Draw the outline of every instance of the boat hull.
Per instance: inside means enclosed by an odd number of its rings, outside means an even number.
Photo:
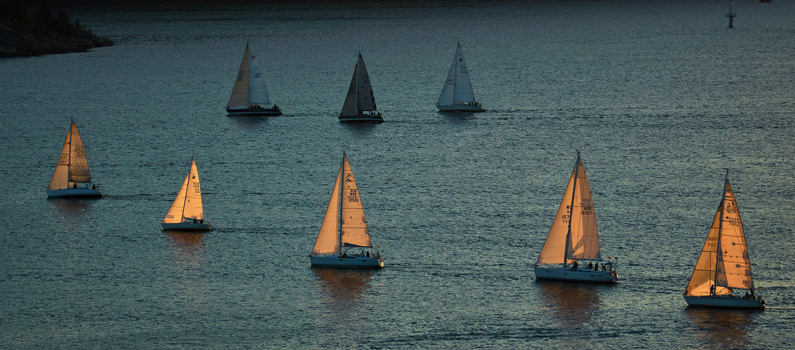
[[[536,280],[543,280],[571,281],[582,282],[609,283],[617,283],[617,274],[613,271],[596,271],[586,268],[579,268],[575,271],[568,267],[548,267],[536,266],[535,269]]]
[[[171,223],[167,223],[161,222],[161,227],[162,225],[163,230],[179,230],[208,231],[212,230],[210,224],[206,222],[202,223],[198,222],[194,223],[193,222]]]
[[[310,255],[310,262],[312,267],[326,267],[349,268],[383,268],[384,263],[382,258],[368,257],[356,255],[343,256],[341,255],[324,255],[320,256],[314,255]]]
[[[81,188],[63,188],[65,189],[49,190],[46,191],[48,197],[53,198],[101,198],[104,196],[99,189]]]
[[[342,116],[341,114],[338,118],[340,122],[349,123],[380,123],[385,121],[380,114],[376,115],[363,115]]]
[[[685,295],[684,298],[689,306],[693,306],[717,308],[749,309],[762,309],[766,308],[764,301],[759,299],[744,299],[736,297],[724,296],[689,296]]]
[[[244,109],[226,109],[229,116],[277,116],[282,115],[281,109],[275,108],[268,109],[262,108],[246,108]]]
[[[462,105],[457,105],[446,105],[448,106],[436,105],[440,112],[484,112],[485,110],[479,105]]]

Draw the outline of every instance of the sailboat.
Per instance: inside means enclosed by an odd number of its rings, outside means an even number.
[[[212,230],[209,222],[205,220],[204,215],[201,194],[200,182],[197,168],[194,160],[192,159],[189,173],[186,176],[180,189],[165,218],[161,221],[161,225],[164,230],[200,230],[207,231]]]
[[[749,255],[742,222],[734,194],[728,179],[728,169],[724,184],[724,192],[698,260],[683,296],[688,305],[712,307],[762,309],[766,307],[761,295],[756,294],[754,287]],[[734,290],[746,290],[745,295],[735,295]]]
[[[600,244],[597,229],[594,205],[583,162],[578,151],[576,163],[565,192],[545,243],[534,267],[536,278],[540,280],[555,280],[589,282],[616,283],[618,278],[613,261],[603,262],[601,256]],[[579,265],[584,261],[589,261],[588,267]]]
[[[229,115],[254,116],[277,116],[283,114],[276,104],[270,107],[270,102],[264,79],[260,71],[259,62],[255,53],[249,50],[249,43],[247,43],[236,81],[226,109]]]
[[[310,257],[311,266],[316,267],[365,268],[382,268],[385,264],[380,252],[372,252],[372,244],[356,182],[346,153],[344,151],[343,158],[323,221]],[[367,252],[362,248],[370,248]]]
[[[76,125],[73,119],[72,119],[60,156],[46,193],[48,197],[97,197],[101,198],[103,195],[96,185],[91,182],[91,177],[84,146]]]
[[[484,111],[480,103],[476,101],[465,60],[464,59],[460,42],[458,42],[456,53],[449,71],[448,76],[436,105],[439,111],[453,111],[480,112]]]
[[[363,57],[360,52],[358,59],[346,97],[342,110],[338,118],[340,122],[382,122],[384,121],[381,115],[377,110],[372,87]]]

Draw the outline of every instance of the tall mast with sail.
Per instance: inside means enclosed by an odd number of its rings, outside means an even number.
[[[484,112],[484,110],[481,105],[475,98],[469,74],[460,43],[458,41],[456,52],[441,93],[437,101],[437,108],[441,111]]]
[[[604,263],[599,267],[601,260],[601,252],[593,202],[589,184],[583,163],[578,152],[577,158],[573,171],[551,228],[544,245],[535,265],[536,279],[547,279],[594,282],[617,282],[617,277],[613,262]],[[590,267],[579,266],[578,261],[590,261]],[[569,263],[575,263],[573,267],[569,268]]]
[[[102,197],[102,193],[91,181],[91,176],[84,145],[74,120],[72,118],[60,156],[47,190],[48,197]]]
[[[684,294],[684,298],[689,305],[698,306],[737,308],[765,308],[765,303],[755,290],[749,255],[742,222],[734,193],[728,179],[727,169],[724,185],[722,198],[714,218],[703,247]],[[746,290],[746,295],[735,295],[733,290]]]
[[[264,79],[260,70],[259,59],[257,55],[249,49],[249,42],[246,47],[239,69],[236,81],[226,109],[229,115],[266,116],[270,116],[281,115],[281,111],[275,104],[271,106]]]
[[[366,268],[378,268],[383,267],[383,259],[379,253],[370,251],[372,244],[366,220],[357,185],[346,153],[344,152],[343,157],[328,206],[310,258],[311,266]],[[357,252],[355,250],[348,254],[350,249],[362,249]]]
[[[190,168],[188,173],[184,180],[182,185],[165,218],[160,222],[164,230],[212,230],[209,222],[205,220],[201,195],[201,189],[198,171],[194,160],[192,158]]]
[[[383,122],[383,119],[377,108],[369,75],[361,53],[359,53],[358,59],[341,112],[338,118],[340,122]]]

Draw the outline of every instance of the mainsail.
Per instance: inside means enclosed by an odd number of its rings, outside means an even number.
[[[718,208],[704,245],[686,290],[686,295],[697,296],[722,295],[731,293],[731,288],[746,289],[753,289],[753,281],[749,256],[742,223],[734,194],[728,179],[726,177],[723,197]]]
[[[91,181],[91,177],[85,150],[75,122],[72,120],[55,170],[48,188],[50,190],[55,190],[69,187],[70,183],[87,183]]]
[[[246,47],[240,66],[237,78],[227,106],[228,109],[243,109],[248,108],[253,104],[257,104],[269,107],[270,103],[263,76],[262,76],[256,54],[250,49],[248,42]]]
[[[350,164],[346,153],[344,153],[343,160],[338,173],[326,213],[313,249],[313,254],[332,254],[339,253],[342,247],[368,247],[372,246],[363,208],[359,195],[358,190]]]
[[[340,186],[342,174],[342,168],[340,168],[337,176],[329,203],[318,235],[313,250],[313,254],[329,254],[338,253],[340,249],[338,232],[339,226],[340,200]]]
[[[463,103],[476,102],[471,82],[465,60],[463,55],[462,48],[459,41],[455,56],[449,71],[448,76],[436,105],[445,106],[452,105],[458,103]]]
[[[601,260],[601,255],[594,208],[590,189],[583,163],[578,154],[577,161],[544,246],[537,260],[538,264],[565,264],[579,259],[588,260]]]
[[[340,240],[343,247],[371,247],[371,242],[363,208],[354,177],[347,155],[344,152],[342,171],[342,182],[340,226]]]
[[[201,198],[201,192],[198,171],[194,160],[192,160],[190,171],[186,177],[176,197],[163,222],[166,223],[180,223],[186,219],[204,220],[203,209]]]
[[[359,115],[366,111],[373,111],[377,110],[372,88],[368,73],[362,55],[359,54],[358,59],[344,104],[340,115],[345,116]]]

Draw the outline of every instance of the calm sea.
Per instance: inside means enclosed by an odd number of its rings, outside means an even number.
[[[795,345],[795,183],[795,124],[795,1],[736,0],[735,29],[727,29],[728,1],[629,1],[441,2],[356,5],[228,7],[76,8],[70,14],[117,45],[82,53],[0,60],[0,228],[0,349],[335,348],[411,349],[420,348],[787,348]],[[756,285],[763,288],[770,310],[755,312],[688,309],[682,295],[718,205],[727,167],[745,225]],[[532,269],[553,219],[579,149],[582,155],[592,188],[604,256],[619,257],[620,284],[612,285],[537,283]],[[344,150],[348,151],[375,243],[386,257],[386,267],[378,272],[311,269],[308,260]],[[45,193],[71,118],[75,119],[85,142],[94,179],[107,196],[100,200],[47,200]],[[224,111],[247,40],[263,61],[269,93],[286,115],[273,118],[229,118]],[[201,175],[204,204],[215,231],[201,234],[165,234],[159,227],[194,157]],[[488,112],[480,114],[439,114],[434,107],[459,39],[463,47],[476,94]],[[376,99],[387,122],[377,125],[342,125],[337,119],[359,52],[367,63]]]

